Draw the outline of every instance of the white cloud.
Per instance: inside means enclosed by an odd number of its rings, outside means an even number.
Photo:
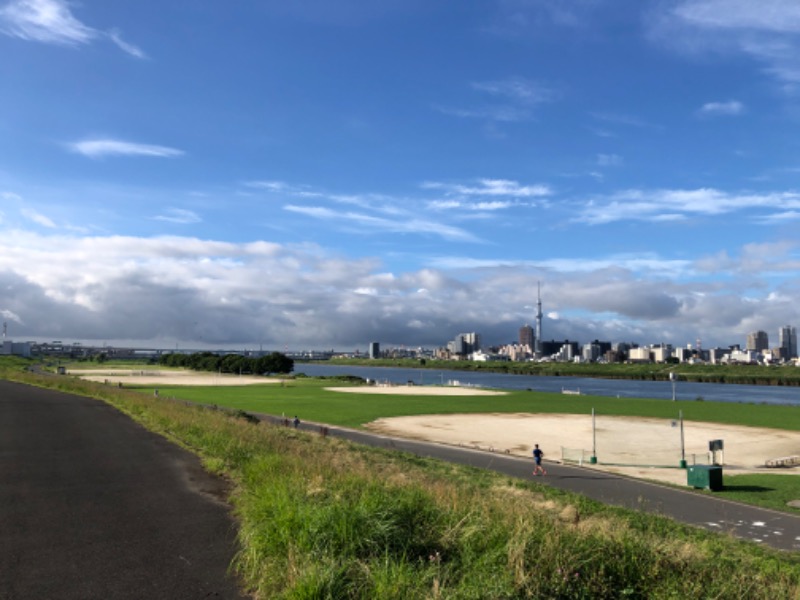
[[[457,209],[469,211],[497,211],[507,209],[515,206],[519,206],[519,203],[506,201],[476,202],[475,203],[452,200],[440,200],[428,202],[428,207],[433,210],[442,211],[447,211]]]
[[[616,167],[621,166],[625,163],[621,156],[614,154],[598,154],[596,158],[596,164],[601,167]]]
[[[0,8],[0,21],[5,32],[10,35],[26,40],[68,45],[85,44],[90,42],[97,37],[97,32],[93,29],[84,25],[73,16],[66,3],[59,0],[15,0]]]
[[[159,157],[175,157],[183,155],[184,151],[164,146],[143,144],[111,139],[90,139],[72,143],[68,145],[72,151],[91,158],[98,158],[106,156],[136,156]]]
[[[505,79],[470,83],[472,89],[494,98],[499,98],[503,104],[466,108],[457,108],[448,106],[434,105],[434,109],[444,114],[461,118],[476,118],[498,123],[524,121],[531,118],[531,109],[537,105],[554,100],[558,96],[553,90],[539,83],[519,77],[513,77]],[[493,130],[491,134],[496,136],[499,132]]]
[[[594,13],[599,9],[605,8],[603,3],[596,0],[560,0],[556,2],[546,2],[526,0],[505,0],[497,3],[496,13],[485,30],[504,37],[537,35],[536,29],[552,30],[553,26],[584,29],[597,22],[598,16]]]
[[[468,118],[483,119],[491,121],[504,122],[514,122],[529,120],[531,116],[530,110],[512,106],[495,106],[479,108],[465,109],[448,107],[435,105],[434,109],[444,114],[461,118]]]
[[[20,324],[22,324],[22,321],[18,315],[13,312],[9,310],[4,309],[0,309],[0,316],[5,320],[10,320]]]
[[[387,232],[407,234],[434,235],[449,240],[455,241],[478,242],[478,238],[465,230],[435,221],[429,221],[409,215],[402,215],[395,219],[380,217],[353,212],[339,212],[326,207],[287,205],[283,208],[288,211],[306,215],[317,219],[359,224],[358,233],[365,234],[380,232]]]
[[[703,115],[714,116],[733,116],[742,114],[744,111],[744,105],[738,101],[733,100],[725,102],[710,102],[705,104],[700,108],[699,113]]]
[[[475,82],[471,84],[473,89],[495,96],[504,97],[521,104],[532,105],[554,100],[556,96],[555,92],[549,88],[536,82],[519,77],[513,77],[508,79],[491,81]]]
[[[800,194],[791,192],[754,194],[749,193],[733,194],[710,188],[702,188],[693,190],[628,190],[607,196],[595,198],[585,204],[576,218],[577,221],[592,224],[604,224],[618,221],[631,220],[658,221],[686,219],[691,216],[712,216],[747,210],[757,210],[783,212],[789,209],[800,208]],[[765,214],[756,218],[765,219]]]
[[[146,54],[139,48],[123,40],[120,33],[116,30],[112,30],[107,33],[107,36],[121,49],[133,57],[142,59],[147,58]]]
[[[177,208],[167,208],[165,214],[159,215],[153,218],[156,220],[180,224],[192,224],[201,222],[202,220],[196,213],[190,210]]]
[[[56,228],[56,224],[48,217],[37,212],[29,209],[24,208],[21,210],[21,214],[28,219],[33,222],[44,227],[51,228]]]
[[[766,73],[787,86],[783,89],[794,92],[800,82],[800,41],[797,36],[800,31],[800,4],[792,0],[680,0],[660,4],[661,10],[651,19],[651,38],[661,44],[689,53],[699,53],[744,54],[762,63]]]
[[[663,259],[655,255],[640,254],[636,255],[619,254],[596,258],[583,257],[566,259],[559,258],[536,260],[502,259],[477,259],[469,257],[437,257],[430,262],[435,268],[463,270],[468,269],[539,269],[554,273],[565,274],[588,273],[617,268],[637,273],[645,272],[673,277],[691,275],[691,262],[686,260]]]
[[[9,201],[20,202],[22,201],[22,197],[16,193],[10,192],[0,192],[0,199]]]
[[[124,51],[137,58],[145,58],[144,52],[134,46],[123,41],[116,30],[104,33],[84,24],[73,15],[67,2],[60,0],[12,0],[0,9],[0,29],[8,35],[29,41],[70,46],[88,44],[102,37],[108,37]]]
[[[763,216],[756,219],[759,223],[767,225],[787,223],[789,222],[800,221],[800,210],[792,210],[788,211],[785,211]]]
[[[755,3],[751,0],[683,0],[674,7],[674,14],[687,22],[700,27],[711,29],[749,30],[779,33],[800,33],[800,5],[794,0],[759,0]]]
[[[244,185],[251,188],[260,189],[272,192],[289,192],[296,193],[302,189],[282,181],[268,180],[263,180],[259,181],[252,181],[244,182]]]
[[[524,198],[542,197],[552,195],[552,190],[546,185],[520,185],[517,181],[501,179],[478,179],[478,186],[471,186],[459,184],[453,184],[438,182],[425,182],[420,186],[424,189],[430,189],[443,190],[447,193],[468,196],[506,196]]]
[[[659,126],[655,125],[636,115],[618,113],[594,112],[589,115],[594,118],[601,121],[612,124],[644,129],[660,128]]]

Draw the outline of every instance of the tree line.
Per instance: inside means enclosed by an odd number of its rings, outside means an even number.
[[[247,357],[237,354],[228,354],[222,355],[210,352],[200,352],[191,354],[171,353],[160,356],[159,364],[170,367],[185,368],[197,371],[204,371],[239,374],[268,375],[272,373],[290,373],[294,367],[294,360],[279,352],[275,352],[256,358]]]

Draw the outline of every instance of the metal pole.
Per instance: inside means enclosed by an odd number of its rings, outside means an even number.
[[[592,455],[590,459],[590,464],[596,464],[597,460],[596,453],[596,424],[595,413],[595,409],[593,406],[592,411],[592,424],[593,442],[593,446]]]
[[[677,377],[675,373],[674,372],[670,372],[670,380],[672,384],[672,402],[676,401],[676,381]]]

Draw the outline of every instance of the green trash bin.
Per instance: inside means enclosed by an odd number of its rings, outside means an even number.
[[[718,491],[723,489],[722,467],[715,465],[693,465],[688,467],[687,472],[687,484],[695,488],[708,489],[712,491]]]

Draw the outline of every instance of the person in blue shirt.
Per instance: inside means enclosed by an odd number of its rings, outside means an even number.
[[[546,471],[542,465],[542,459],[545,453],[540,449],[538,444],[535,444],[532,454],[535,462],[535,466],[533,472],[533,476],[542,475],[546,475]]]

